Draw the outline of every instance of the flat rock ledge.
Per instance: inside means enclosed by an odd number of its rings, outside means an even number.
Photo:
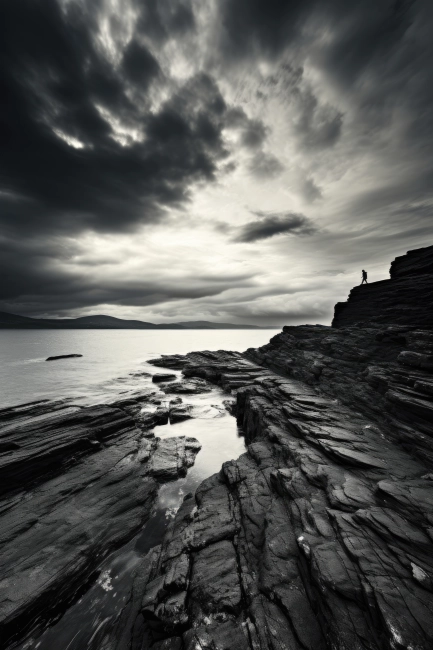
[[[173,381],[177,379],[177,375],[170,373],[157,373],[152,376],[152,382],[155,383],[169,382]]]
[[[36,638],[41,625],[56,619],[79,595],[95,574],[105,556],[131,539],[149,518],[157,496],[158,484],[184,476],[193,463],[201,445],[194,439],[181,437],[163,439],[157,438],[149,428],[168,420],[168,409],[165,420],[158,411],[141,416],[142,406],[153,401],[154,395],[150,392],[144,395],[126,399],[114,406],[78,407],[66,401],[53,402],[43,401],[0,411],[0,471],[2,477],[0,503],[0,612],[2,647],[11,649],[31,635]]]

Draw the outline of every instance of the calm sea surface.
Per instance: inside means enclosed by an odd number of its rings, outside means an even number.
[[[44,399],[72,398],[73,403],[89,404],[107,402],[151,388],[158,391],[150,376],[161,370],[145,362],[163,354],[185,353],[196,350],[234,350],[241,351],[267,343],[277,330],[162,331],[116,330],[62,331],[52,330],[34,331],[4,330],[0,333],[0,407]],[[100,565],[97,578],[84,595],[79,593],[59,620],[48,621],[23,644],[16,646],[16,650],[97,650],[111,647],[116,634],[115,629],[124,606],[130,597],[132,582],[148,551],[161,542],[166,528],[178,509],[185,495],[196,490],[201,481],[219,470],[225,461],[238,458],[245,450],[243,435],[236,425],[236,420],[228,414],[222,403],[228,396],[215,386],[210,392],[197,395],[183,395],[183,401],[194,406],[194,418],[177,424],[156,427],[154,431],[157,437],[190,436],[199,440],[202,447],[186,477],[162,485],[150,519],[131,541],[113,553]],[[82,358],[45,362],[48,356],[73,353],[83,354]],[[174,396],[167,393],[166,402]],[[180,377],[180,371],[173,371]]]
[[[223,349],[241,351],[267,343],[277,330],[188,330],[184,331],[136,330],[44,330],[40,331],[10,330],[0,330],[0,408],[44,398],[60,398],[67,397],[80,398],[90,403],[106,401],[127,390],[132,383],[136,384],[132,373],[140,371],[156,372],[153,366],[146,364],[146,360],[165,354],[184,354],[191,351]],[[83,354],[82,358],[45,362],[46,357],[74,353]]]

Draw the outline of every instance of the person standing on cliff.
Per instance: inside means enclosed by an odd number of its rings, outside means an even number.
[[[364,270],[362,270],[362,280],[361,285],[365,283],[368,284],[367,277],[367,272]]]

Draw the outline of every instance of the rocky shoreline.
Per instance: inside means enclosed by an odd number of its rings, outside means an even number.
[[[220,472],[204,480],[194,494],[187,494],[160,544],[151,549],[137,568],[129,599],[111,637],[93,648],[117,650],[427,650],[433,647],[433,370],[433,247],[410,252],[393,264],[391,279],[356,289],[343,308],[337,306],[333,327],[312,326],[286,327],[266,345],[243,354],[223,351],[167,356],[151,361],[155,366],[182,372],[183,381],[160,386],[171,396],[168,409],[153,391],[109,406],[80,409],[66,403],[44,403],[0,411],[2,458],[6,489],[2,497],[2,617],[10,648],[52,610],[86,584],[102,557],[131,537],[149,516],[159,484],[188,470],[199,448],[195,440],[174,438],[159,441],[152,428],[172,418],[192,416],[191,409],[173,397],[207,390],[214,383],[231,394],[226,404],[243,430],[248,449],[240,458],[224,463]],[[370,294],[374,299],[375,317],[368,316]],[[152,412],[143,413],[142,403],[156,405]],[[401,277],[408,289],[400,292]],[[393,307],[397,295],[400,309]]]
[[[168,422],[180,405],[160,406],[166,393],[149,390],[112,404],[84,407],[73,405],[67,400],[55,402],[45,401],[0,410],[0,470],[1,474],[0,531],[2,550],[0,565],[0,600],[2,644],[7,647],[26,638],[57,618],[94,577],[94,572],[109,553],[123,545],[137,533],[148,519],[156,499],[159,485],[185,475],[201,446],[196,439],[183,436],[162,439],[155,435],[154,427]]]

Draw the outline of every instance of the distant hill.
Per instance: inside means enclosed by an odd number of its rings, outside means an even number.
[[[192,321],[167,324],[157,324],[136,320],[126,320],[104,315],[98,315],[67,319],[46,319],[25,317],[4,312],[0,312],[0,329],[149,329],[156,330],[203,329],[209,330],[218,329],[280,329],[272,326],[264,327],[242,324],[220,323],[216,323],[208,321]]]

